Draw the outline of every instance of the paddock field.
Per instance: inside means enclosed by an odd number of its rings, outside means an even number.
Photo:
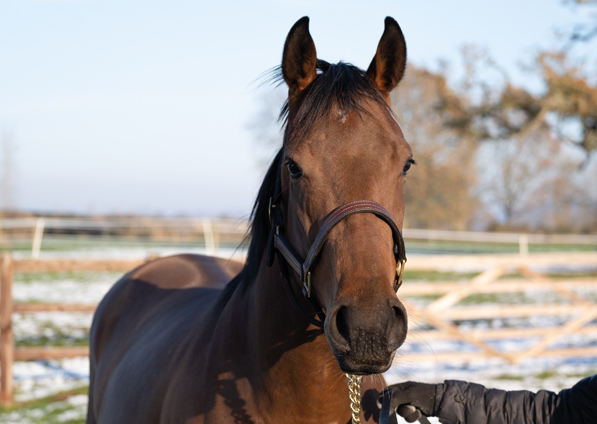
[[[402,352],[411,355],[418,352],[437,353],[447,350],[459,349],[461,342],[410,338],[398,355],[394,366],[386,375],[389,382],[412,380],[435,382],[445,379],[469,380],[504,389],[559,390],[570,386],[583,377],[597,373],[597,358],[543,358],[527,360],[518,365],[510,365],[499,359],[487,359],[472,361],[447,361],[440,364],[414,362],[401,359]],[[14,367],[15,381],[15,404],[10,407],[0,407],[0,423],[28,424],[47,423],[83,423],[87,404],[88,366],[87,357],[60,360],[16,362]],[[13,297],[15,302],[26,303],[48,302],[96,304],[121,274],[117,272],[19,272],[14,275]],[[92,314],[48,312],[33,314],[15,314],[13,320],[16,346],[87,346]],[[154,254],[166,255],[184,251],[201,253],[205,249],[186,245],[157,244],[128,246],[91,243],[87,247],[43,249],[42,258],[113,257],[142,258]],[[477,294],[466,298],[465,305],[496,305],[553,302],[553,293],[537,294]],[[418,282],[461,281],[474,277],[477,272],[410,271],[406,270],[405,284]],[[515,324],[503,319],[463,320],[457,323],[461,327],[498,328]],[[552,278],[597,278],[597,267],[593,269],[571,270],[556,270],[548,275]],[[582,337],[571,337],[560,340],[559,344],[565,346],[597,346],[597,335]],[[412,303],[422,307],[434,300],[438,296],[414,296],[407,299]],[[579,292],[586,300],[597,301],[597,289]],[[242,255],[243,251],[227,249],[220,252],[223,256]],[[508,348],[515,341],[502,340],[494,343],[498,347]],[[505,275],[500,278],[513,280],[521,277],[516,275]],[[20,255],[28,257],[24,249]]]

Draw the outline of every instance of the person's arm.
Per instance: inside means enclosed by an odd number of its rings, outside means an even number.
[[[453,380],[444,381],[441,389],[437,390],[433,414],[438,417],[443,424],[554,424],[550,422],[554,407],[558,401],[557,395],[553,392],[541,391],[536,394],[529,391],[507,391],[495,389],[487,389],[482,385]]]
[[[562,390],[558,395],[558,403],[554,410],[553,417],[550,424],[579,423],[580,424],[593,423],[597,423],[597,374],[590,377],[584,378],[577,383],[570,389]]]
[[[566,424],[571,423],[580,424],[597,423],[597,375],[580,381],[573,388],[564,390],[557,394],[552,392],[542,390],[536,393],[528,391],[507,391],[495,389],[487,389],[482,385],[454,380],[449,380],[437,385],[423,383],[407,382],[391,386],[387,389],[392,389],[391,410],[395,409],[410,422],[415,422],[422,414],[428,416],[437,416],[442,424]]]

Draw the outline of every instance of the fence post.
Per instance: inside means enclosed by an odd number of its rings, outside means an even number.
[[[528,256],[528,238],[527,234],[520,234],[519,237],[519,254],[522,256]]]
[[[202,223],[203,227],[205,246],[207,255],[212,256],[216,253],[216,250],[213,229],[212,224],[210,219],[203,219]]]
[[[42,242],[44,232],[45,222],[44,218],[38,218],[35,225],[34,234],[32,241],[32,246],[31,259],[35,260],[39,259]]]
[[[12,324],[12,314],[13,310],[12,295],[13,269],[12,256],[8,253],[3,253],[0,271],[0,403],[4,404],[8,404],[12,403],[13,397],[13,373],[14,351],[14,344]]]

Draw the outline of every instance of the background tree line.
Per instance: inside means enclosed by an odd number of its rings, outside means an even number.
[[[534,91],[514,84],[507,73],[496,64],[486,52],[475,46],[462,48],[464,74],[461,81],[450,80],[447,66],[435,71],[409,64],[405,78],[392,94],[392,107],[407,140],[412,146],[417,164],[409,174],[407,187],[406,226],[413,228],[464,230],[506,230],[591,233],[597,231],[597,84],[595,66],[574,58],[573,48],[580,43],[591,43],[597,36],[597,22],[578,26],[565,36],[562,47],[553,51],[539,51],[525,70],[542,88]],[[254,120],[250,128],[258,145],[279,145],[281,137],[276,115],[286,95],[284,87],[263,94]],[[578,4],[597,4],[597,0],[574,0]]]

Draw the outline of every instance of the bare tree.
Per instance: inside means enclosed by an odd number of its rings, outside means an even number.
[[[580,23],[575,26],[570,35],[569,38],[568,48],[575,44],[579,42],[586,42],[590,41],[597,36],[597,22],[590,23]],[[566,3],[570,3],[574,5],[583,6],[597,6],[597,0],[567,0]]]
[[[406,195],[406,225],[416,228],[438,228],[462,230],[468,227],[478,205],[471,193],[476,181],[476,171],[472,163],[476,144],[456,139],[456,132],[446,128],[437,109],[441,90],[446,90],[447,81],[443,75],[410,65],[405,78],[392,94],[392,104],[407,141],[411,144],[417,164],[409,173]]]
[[[573,231],[594,231],[597,227],[597,159],[585,154],[594,150],[590,118],[595,110],[595,87],[588,84],[583,73],[579,69],[568,65],[564,56],[540,56],[537,63],[548,91],[543,95],[534,95],[509,83],[507,75],[493,64],[482,50],[470,48],[465,50],[466,66],[465,84],[450,85],[443,72],[434,72],[410,65],[403,81],[391,95],[393,108],[407,140],[413,148],[417,165],[409,171],[406,195],[406,226],[414,228],[469,229],[473,224],[479,229],[493,221],[509,228]],[[265,92],[259,99],[258,107],[249,128],[262,157],[261,166],[281,144],[282,136],[277,116],[286,96],[285,87]],[[502,85],[480,81],[477,67],[481,61],[502,76]],[[577,139],[570,139],[561,131],[563,119],[578,119],[582,116]],[[594,166],[579,167],[583,161]]]
[[[479,195],[496,213],[507,226],[512,226],[515,219],[519,217],[529,205],[532,196],[539,188],[551,164],[550,155],[546,155],[542,150],[543,145],[540,137],[527,136],[509,140],[486,143],[481,150],[479,157],[478,164],[482,171],[482,181],[479,187]]]
[[[256,110],[247,126],[247,128],[251,133],[260,158],[259,162],[260,166],[267,166],[267,162],[271,159],[273,154],[282,145],[282,139],[281,124],[278,118],[282,107],[287,97],[287,87],[284,85],[276,87],[260,87],[263,91],[257,100],[257,106]]]
[[[584,190],[588,173],[579,171],[579,164],[584,159],[582,154],[550,137],[549,127],[538,129],[531,133],[508,140],[485,143],[480,149],[477,165],[480,170],[479,198],[493,211],[502,229],[525,229],[551,231],[584,231],[589,224],[585,218],[580,219],[590,207]]]
[[[586,231],[589,219],[579,220],[580,215],[586,216],[590,207],[586,191],[579,181],[587,175],[584,169],[592,161],[592,152],[597,151],[597,84],[582,64],[572,62],[566,52],[541,52],[535,59],[533,67],[528,69],[544,84],[544,92],[537,94],[512,84],[505,72],[496,65],[486,53],[469,48],[464,55],[467,82],[455,89],[447,84],[441,85],[439,107],[444,127],[450,129],[461,139],[482,146],[478,162],[479,169],[483,171],[483,180],[478,189],[478,198],[491,209],[501,226]],[[486,78],[491,70],[502,79]]]
[[[2,158],[1,161],[2,165],[0,181],[0,187],[2,210],[6,212],[13,210],[15,205],[14,200],[15,193],[14,190],[15,179],[14,181],[15,171],[15,156],[16,146],[14,140],[14,132],[4,127],[0,133],[0,142]]]
[[[533,65],[529,68],[544,85],[544,91],[540,94],[534,94],[523,87],[518,87],[511,83],[506,73],[495,64],[488,55],[464,55],[465,68],[472,74],[467,76],[468,82],[458,92],[445,85],[441,92],[440,108],[445,125],[458,133],[461,137],[472,138],[478,141],[493,140],[503,140],[530,132],[538,126],[546,125],[560,134],[559,139],[564,142],[573,143],[585,152],[587,159],[597,148],[597,83],[590,80],[589,73],[583,64],[574,63],[565,51],[557,52],[541,52],[535,59]],[[485,67],[498,73],[504,78],[501,84],[491,83],[479,77],[478,67]],[[567,137],[564,130],[572,124],[577,128],[573,137]]]

